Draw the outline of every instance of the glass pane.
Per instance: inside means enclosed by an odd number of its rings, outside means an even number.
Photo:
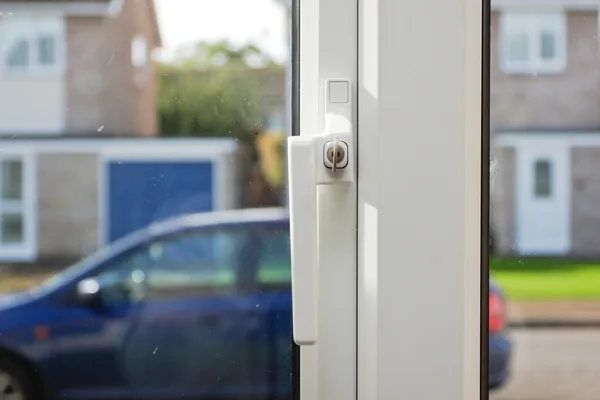
[[[281,285],[287,286],[291,283],[290,248],[290,241],[289,236],[286,231],[274,231],[262,236],[262,255],[264,262],[262,263],[257,275],[259,283],[265,288],[272,287],[277,287]]]
[[[9,244],[19,243],[23,241],[24,235],[23,218],[21,214],[2,214],[1,219],[2,232],[0,237],[2,245]]]
[[[536,197],[549,197],[552,193],[552,189],[551,185],[552,181],[552,166],[550,162],[546,160],[535,161],[534,172],[535,185],[534,188]]]
[[[38,56],[40,65],[46,66],[55,64],[56,53],[55,38],[51,36],[44,36],[39,38],[38,43]]]
[[[546,60],[553,60],[556,56],[556,37],[551,33],[542,33],[540,40],[540,53],[541,59]]]
[[[13,68],[19,68],[26,67],[30,64],[29,57],[29,42],[25,39],[19,39],[11,46],[7,54],[6,63],[7,66]]]
[[[6,200],[20,200],[22,197],[22,162],[12,160],[0,163],[0,170],[2,174],[2,194],[1,199]]]
[[[511,62],[523,62],[529,60],[529,52],[528,39],[527,35],[523,34],[516,34],[509,37],[508,43],[508,57]]]
[[[490,239],[489,352],[488,376],[491,400],[552,399],[586,400],[600,398],[600,382],[596,378],[600,369],[600,359],[595,356],[600,343],[600,116],[598,110],[599,89],[597,75],[599,65],[598,12],[579,10],[567,3],[560,11],[531,11],[531,18],[521,21],[522,31],[537,32],[537,66],[555,65],[555,60],[566,55],[566,68],[547,69],[551,74],[514,74],[498,71],[497,65],[492,65],[490,114],[492,174],[494,189],[490,196]],[[499,17],[499,11],[492,11],[492,21]]]
[[[289,109],[291,2],[276,0],[228,0],[213,2],[193,0],[125,1],[106,15],[98,12],[98,4],[80,0],[76,9],[86,17],[44,13],[50,6],[32,1],[30,14],[15,12],[20,24],[13,29],[32,41],[23,43],[27,64],[64,67],[64,74],[23,75],[7,84],[15,90],[0,92],[0,265],[18,265],[12,269],[0,268],[0,305],[9,301],[16,291],[29,290],[17,307],[0,307],[0,344],[19,350],[45,382],[51,382],[52,398],[204,399],[291,400],[297,366],[292,343],[289,235],[284,167]],[[0,363],[0,376],[7,374],[22,392],[12,397],[28,400],[27,393],[40,389],[37,380]],[[45,354],[26,350],[44,338]],[[8,335],[17,330],[28,335]]]
[[[218,232],[214,233],[192,232],[164,239],[151,244],[148,249],[148,268],[147,273],[148,289],[156,295],[161,296],[174,295],[179,296],[181,292],[191,291],[200,293],[204,291],[218,293],[222,291],[228,292],[235,288],[236,272],[238,261],[235,257],[239,243],[239,232]]]
[[[132,40],[131,51],[131,55],[132,65],[135,67],[141,67],[146,65],[148,56],[147,44],[146,39],[142,36],[137,36]]]

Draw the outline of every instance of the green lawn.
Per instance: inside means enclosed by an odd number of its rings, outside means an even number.
[[[556,259],[545,259],[524,258],[520,259],[493,259],[490,264],[492,276],[495,282],[499,284],[509,298],[517,300],[568,299],[600,299],[600,261],[583,261]]]

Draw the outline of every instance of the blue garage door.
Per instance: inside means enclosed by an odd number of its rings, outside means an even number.
[[[111,242],[133,231],[147,226],[153,222],[175,216],[193,212],[203,212],[213,210],[213,184],[212,173],[213,165],[209,162],[112,162],[108,165],[109,170],[108,177],[109,197],[107,206],[109,218],[108,237]]]

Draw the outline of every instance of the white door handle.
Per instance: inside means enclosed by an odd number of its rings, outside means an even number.
[[[318,230],[319,210],[317,199],[317,186],[354,182],[354,154],[352,120],[352,107],[350,99],[351,86],[349,80],[326,80],[325,119],[325,133],[314,136],[300,136],[290,137],[288,141],[288,166],[292,280],[293,326],[294,341],[299,345],[309,345],[317,343],[318,329],[318,287],[319,265],[319,243]]]

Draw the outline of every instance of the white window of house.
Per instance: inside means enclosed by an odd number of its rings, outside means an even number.
[[[2,245],[23,243],[24,239],[23,215],[24,215],[22,182],[23,176],[23,162],[18,158],[5,158],[0,163],[0,169],[1,175],[0,179],[2,186],[0,205],[0,242]]]
[[[507,73],[559,73],[565,70],[566,64],[566,16],[563,12],[535,13],[521,13],[505,12],[501,15],[500,32],[500,57],[501,69]]]
[[[147,41],[145,37],[141,35],[137,35],[132,39],[131,48],[131,60],[133,67],[140,68],[146,66],[149,56]]]
[[[2,73],[60,73],[64,71],[66,63],[66,36],[64,18],[56,16],[22,16],[6,18],[0,22],[0,65]]]
[[[34,210],[32,172],[31,161],[29,157],[17,154],[0,154],[0,254],[4,257],[17,260],[21,259],[25,260],[31,257],[33,249],[33,232]]]
[[[0,254],[3,258],[15,260],[27,260],[32,257],[34,249],[34,224],[35,219],[34,182],[32,157],[20,154],[0,154]]]

